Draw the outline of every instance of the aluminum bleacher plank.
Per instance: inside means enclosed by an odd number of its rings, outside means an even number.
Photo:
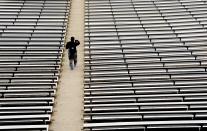
[[[48,131],[49,128],[48,125],[10,125],[8,126],[0,126],[0,130],[9,131],[14,130],[18,130],[16,131],[20,130],[18,131],[27,130],[37,130],[44,131]]]

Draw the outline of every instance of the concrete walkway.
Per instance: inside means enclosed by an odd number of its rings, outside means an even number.
[[[84,59],[84,0],[71,0],[71,8],[69,20],[69,27],[67,39],[70,39],[71,36],[73,36],[81,42],[81,45],[78,46],[78,62],[77,67],[73,70],[71,71],[69,67],[69,63],[68,59],[67,50],[64,51],[63,62],[62,70],[57,92],[55,101],[54,111],[52,117],[52,121],[50,125],[50,131],[81,131],[83,124],[82,118],[83,114],[83,87],[84,73],[83,75],[84,62],[83,57]]]

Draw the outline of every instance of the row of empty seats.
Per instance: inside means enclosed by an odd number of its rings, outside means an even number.
[[[116,130],[135,130],[174,129],[205,130],[207,125],[207,96],[206,98],[207,90],[207,69],[207,46],[206,42],[207,38],[207,22],[205,17],[207,12],[207,1],[203,0],[103,0],[85,0],[85,61],[84,106],[84,130],[89,131]]]
[[[48,131],[48,126],[51,120],[51,114],[53,110],[54,99],[56,92],[60,69],[65,37],[65,31],[67,27],[67,20],[69,13],[70,5],[70,1],[66,0],[12,0],[1,0],[0,3],[0,130],[7,131],[7,130],[18,131]]]

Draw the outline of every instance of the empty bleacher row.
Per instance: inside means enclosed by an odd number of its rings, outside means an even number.
[[[181,129],[185,128],[189,130],[205,130],[207,126],[207,68],[207,20],[206,16],[207,12],[207,0],[110,0],[85,0],[85,71],[84,76],[85,81],[84,86],[84,131],[135,130]]]
[[[51,114],[53,110],[54,98],[56,92],[63,49],[68,15],[70,6],[70,1],[66,0],[1,0],[0,3],[0,130],[7,131],[7,130],[36,131],[47,131],[51,118]]]

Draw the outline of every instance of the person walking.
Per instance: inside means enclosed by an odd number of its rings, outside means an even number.
[[[77,64],[77,52],[76,45],[77,47],[80,43],[77,39],[76,41],[74,37],[71,37],[71,41],[67,42],[66,46],[66,50],[67,48],[68,50],[69,64],[72,71]]]

